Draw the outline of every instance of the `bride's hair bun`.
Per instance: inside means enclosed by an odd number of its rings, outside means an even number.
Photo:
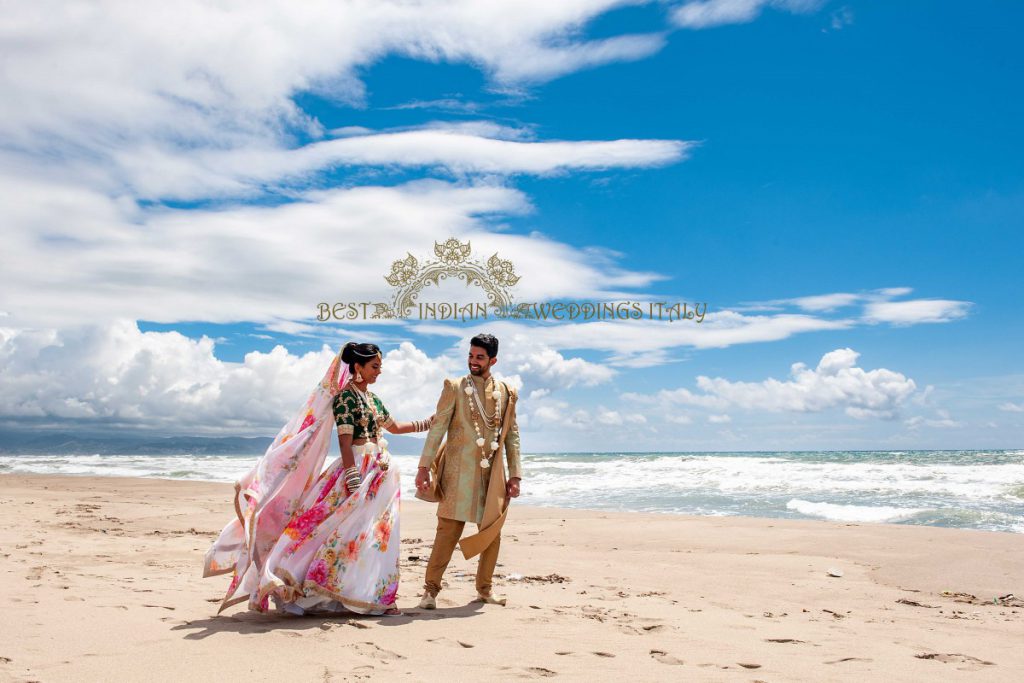
[[[358,343],[349,341],[343,348],[341,355],[341,360],[348,365],[350,372],[355,373],[354,363],[364,364],[380,354],[380,349],[376,344],[368,343]]]

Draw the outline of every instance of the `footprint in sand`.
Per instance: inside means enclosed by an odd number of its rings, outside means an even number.
[[[804,643],[805,641],[797,639],[791,638],[770,638],[765,640],[765,642],[777,643],[788,644],[795,644]]]
[[[378,660],[391,660],[406,659],[403,655],[380,647],[374,643],[368,641],[363,643],[356,643],[353,647],[358,654]]]
[[[670,665],[682,665],[686,662],[676,657],[671,655],[664,651],[652,649],[650,652],[651,657],[660,663]]]
[[[615,656],[614,654],[606,652],[600,651],[595,651],[591,654],[593,654],[600,657],[610,658],[614,658]]]
[[[966,671],[982,669],[985,666],[995,666],[994,662],[984,660],[971,656],[958,653],[922,653],[914,656],[919,659],[933,660],[945,663],[951,663],[960,664],[956,669]]]
[[[828,664],[835,664],[856,661],[869,662],[873,660],[869,658],[849,657],[845,657],[836,660],[826,661],[823,663]]]
[[[463,641],[450,639],[446,637],[438,637],[440,638],[427,639],[427,642],[452,647],[471,648],[475,647],[474,645]]]
[[[545,677],[552,677],[557,675],[557,672],[543,667],[530,667],[525,670],[534,676]]]

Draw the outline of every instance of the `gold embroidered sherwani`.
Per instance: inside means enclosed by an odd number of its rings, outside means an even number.
[[[437,517],[481,524],[491,470],[480,467],[482,449],[476,445],[477,434],[474,425],[470,402],[475,399],[463,391],[469,380],[464,377],[457,379],[446,379],[435,413],[433,424],[427,435],[419,463],[420,467],[430,467],[442,439],[447,435],[444,466],[440,482],[444,493],[437,511]],[[504,441],[504,451],[508,468],[508,478],[521,477],[520,452],[520,438],[513,404],[508,419],[512,421]],[[501,393],[500,405],[503,412],[510,399],[509,390],[515,395],[516,390],[496,380],[492,374],[486,381],[478,376],[471,376],[484,403],[486,414],[493,414],[496,402],[491,393],[496,386]],[[496,438],[496,432],[478,418],[486,447]],[[496,459],[491,466],[503,466]]]

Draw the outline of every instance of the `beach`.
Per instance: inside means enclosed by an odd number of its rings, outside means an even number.
[[[203,554],[233,513],[231,484],[147,478],[0,474],[0,561],[4,617],[0,622],[0,681],[283,680],[291,681],[556,679],[567,680],[829,681],[1020,680],[1024,670],[1024,534],[911,525],[719,516],[709,517],[513,505],[503,537],[495,590],[510,599],[506,607],[472,603],[475,561],[453,558],[435,613],[415,609],[434,530],[433,506],[404,497],[401,510],[402,578],[398,604],[405,614],[391,617],[297,617],[248,612],[243,603],[216,615],[228,577],[201,578]]]

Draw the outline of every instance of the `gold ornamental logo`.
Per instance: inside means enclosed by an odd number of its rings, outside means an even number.
[[[422,291],[429,286],[439,287],[443,281],[451,279],[464,282],[467,287],[476,285],[481,288],[487,297],[487,305],[498,310],[510,310],[513,305],[513,297],[508,289],[520,281],[511,261],[500,258],[496,251],[486,262],[471,258],[472,250],[470,241],[463,242],[453,237],[443,242],[435,242],[433,251],[436,258],[421,262],[412,254],[408,252],[406,258],[394,261],[389,275],[384,278],[395,290],[393,299],[385,317],[409,317]]]
[[[383,278],[395,290],[390,302],[320,302],[317,306],[317,321],[338,320],[342,321],[396,319],[410,318],[435,321],[468,321],[500,319],[547,321],[650,320],[703,322],[708,309],[707,303],[641,300],[615,301],[557,301],[537,303],[514,302],[511,290],[521,279],[510,260],[501,258],[496,251],[485,261],[473,257],[471,242],[451,237],[443,242],[434,242],[433,258],[419,259],[408,251],[405,257],[392,262],[391,272]],[[442,283],[449,280],[463,282],[467,288],[474,286],[484,291],[487,300],[470,302],[420,302],[420,295],[429,287],[440,289]]]

